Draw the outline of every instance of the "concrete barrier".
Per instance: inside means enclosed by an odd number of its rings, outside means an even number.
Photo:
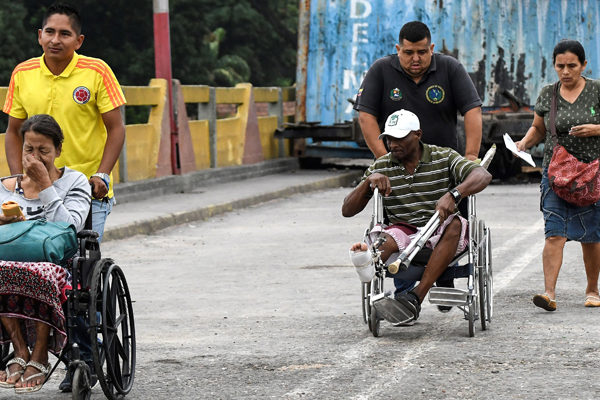
[[[181,174],[213,168],[253,164],[267,160],[290,156],[289,142],[273,137],[274,132],[293,117],[284,113],[283,101],[294,101],[295,89],[274,87],[256,88],[245,82],[232,88],[212,87],[200,85],[182,85],[174,79],[174,107],[176,111],[179,136],[179,159]],[[126,142],[118,162],[113,171],[115,182],[120,183],[142,180],[172,175],[171,160],[170,129],[168,109],[167,82],[162,79],[152,79],[148,86],[122,86],[127,102],[126,107],[149,106],[149,111],[147,123],[126,124]],[[224,118],[217,117],[217,105],[234,104],[235,114]],[[0,176],[7,176],[9,172],[5,157],[0,155]],[[268,115],[257,115],[256,103],[268,103]],[[186,104],[196,104],[198,113],[189,119]],[[0,87],[0,104],[3,104],[7,91],[7,87]],[[0,134],[0,154],[4,155],[4,134]],[[125,119],[124,108],[122,112]]]

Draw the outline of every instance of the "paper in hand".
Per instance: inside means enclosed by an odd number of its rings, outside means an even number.
[[[528,153],[524,151],[519,151],[517,148],[516,144],[514,142],[506,132],[503,136],[504,142],[507,149],[520,158],[524,160],[530,165],[533,167],[537,167],[531,155]]]

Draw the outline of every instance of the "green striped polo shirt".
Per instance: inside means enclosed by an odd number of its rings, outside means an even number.
[[[431,145],[420,142],[423,152],[420,160],[413,174],[408,174],[402,163],[397,160],[389,153],[377,159],[364,173],[361,182],[374,173],[380,173],[389,177],[392,188],[390,195],[384,197],[383,204],[391,224],[406,222],[420,227],[424,225],[431,217],[435,213],[436,203],[445,193],[463,181],[478,164],[464,158],[453,149]]]

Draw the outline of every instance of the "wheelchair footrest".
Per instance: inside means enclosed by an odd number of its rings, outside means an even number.
[[[378,316],[393,324],[401,324],[409,322],[413,319],[413,315],[407,312],[405,308],[397,301],[393,297],[393,291],[392,291],[373,296],[372,301],[372,305],[374,310]]]
[[[468,304],[468,291],[462,289],[442,287],[432,287],[429,292],[429,302],[432,304],[446,306],[459,306]]]

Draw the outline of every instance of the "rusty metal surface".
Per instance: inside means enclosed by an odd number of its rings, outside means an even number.
[[[557,80],[552,65],[552,49],[561,38],[577,39],[585,46],[588,63],[585,76],[596,77],[599,68],[600,46],[596,29],[600,24],[600,2],[588,0],[424,0],[420,1],[404,0],[302,0],[300,33],[309,43],[303,42],[298,54],[298,104],[301,110],[298,121],[319,121],[325,125],[352,120],[352,109],[346,98],[353,98],[368,67],[378,58],[395,52],[399,29],[406,21],[421,20],[429,26],[436,51],[451,54],[458,58],[471,75],[485,106],[501,106],[507,101],[500,93],[506,89],[529,105],[533,104],[543,86]]]
[[[307,66],[309,43],[310,21],[310,14],[311,0],[301,0],[299,6],[298,44],[297,59],[297,71],[296,94],[297,107],[296,108],[296,121],[306,121],[306,95],[308,86],[307,85]]]

